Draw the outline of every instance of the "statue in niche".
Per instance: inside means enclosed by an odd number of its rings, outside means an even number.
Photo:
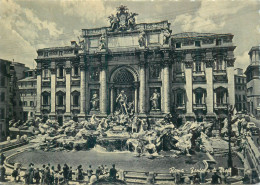
[[[163,33],[163,44],[169,44],[170,37],[171,35],[171,30],[170,32],[169,28],[166,28]]]
[[[99,41],[99,49],[101,50],[106,48],[106,35],[107,34],[103,33],[100,38]]]
[[[145,32],[143,31],[139,34],[138,41],[140,47],[145,47]]]
[[[121,90],[120,94],[117,96],[116,100],[117,104],[118,102],[120,107],[120,111],[122,114],[126,114],[128,113],[127,104],[127,97],[125,93],[124,94],[124,90]]]
[[[157,89],[154,89],[154,91],[150,99],[151,103],[151,107],[153,107],[150,109],[155,110],[160,110],[159,107],[159,103],[160,93],[157,92]]]
[[[91,110],[99,110],[98,106],[99,108],[99,97],[96,91],[95,90],[92,96],[91,101],[90,101],[92,106]]]

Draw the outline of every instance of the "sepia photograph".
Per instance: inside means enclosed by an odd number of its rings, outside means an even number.
[[[0,184],[81,185],[117,185],[160,184],[164,185],[187,184],[228,184],[232,185],[249,184],[260,184],[260,0],[94,0],[0,0]]]

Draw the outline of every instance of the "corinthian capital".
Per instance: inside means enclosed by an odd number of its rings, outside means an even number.
[[[228,58],[226,59],[227,63],[227,67],[234,67],[235,58]]]

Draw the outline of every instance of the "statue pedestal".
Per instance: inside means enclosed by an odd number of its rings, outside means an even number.
[[[154,109],[150,111],[150,115],[162,115],[162,113],[160,109]]]

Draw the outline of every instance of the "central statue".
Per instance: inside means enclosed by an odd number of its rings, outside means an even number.
[[[124,91],[125,90],[121,90],[120,94],[117,96],[116,100],[117,104],[118,102],[120,106],[120,111],[122,114],[126,114],[128,113],[127,106],[127,97]]]

